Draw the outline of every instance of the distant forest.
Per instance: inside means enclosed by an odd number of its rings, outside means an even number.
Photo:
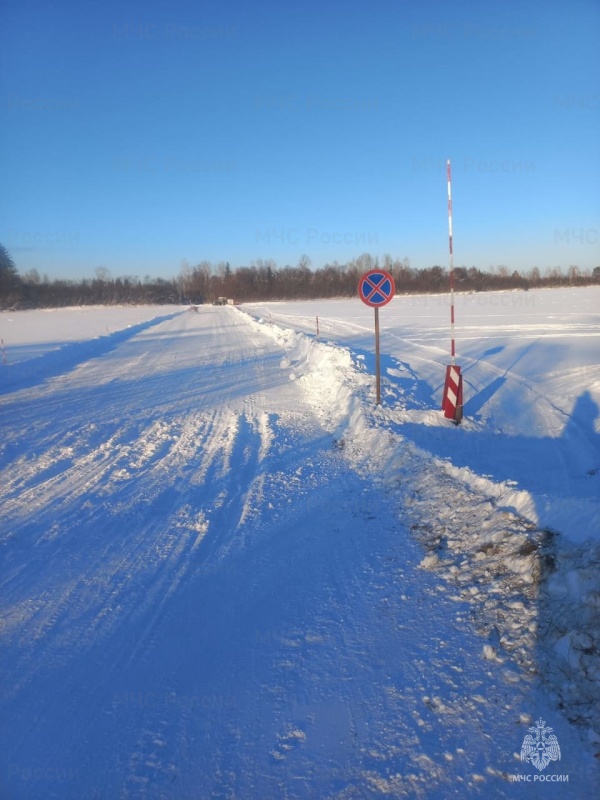
[[[386,255],[381,260],[365,253],[343,264],[335,262],[313,270],[308,256],[302,256],[296,266],[278,267],[273,260],[257,260],[249,266],[232,268],[228,262],[211,263],[206,260],[194,265],[184,262],[177,277],[171,279],[127,277],[114,278],[106,268],[96,269],[94,278],[79,280],[50,280],[33,269],[21,275],[7,249],[0,244],[0,310],[107,304],[197,304],[210,303],[221,297],[231,298],[235,302],[316,299],[356,296],[358,282],[362,274],[371,269],[381,268],[393,273],[398,294],[441,293],[449,290],[449,272],[439,265],[423,269],[411,268],[408,259],[398,260]],[[549,269],[542,275],[536,266],[527,272],[511,271],[502,266],[489,271],[483,271],[475,267],[454,267],[455,291],[481,291],[600,284],[600,265],[588,273],[572,265],[565,273],[559,268]]]

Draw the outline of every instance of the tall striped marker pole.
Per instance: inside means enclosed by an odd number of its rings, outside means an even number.
[[[449,159],[447,162],[447,183],[448,205],[448,220],[449,242],[449,258],[450,280],[450,308],[451,330],[451,364],[455,365],[455,326],[454,303],[454,275],[453,252],[452,204],[451,173],[451,164]]]
[[[449,243],[450,293],[451,353],[451,364],[447,366],[442,404],[442,408],[445,417],[458,424],[462,421],[463,405],[463,392],[461,368],[455,365],[455,323],[454,300],[454,275],[453,252],[452,198],[451,179],[451,163],[448,159],[447,166],[448,225]]]

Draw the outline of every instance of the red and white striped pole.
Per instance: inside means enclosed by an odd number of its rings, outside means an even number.
[[[449,241],[449,257],[450,279],[450,307],[451,329],[451,362],[453,366],[455,362],[455,326],[454,303],[454,275],[453,252],[452,206],[451,171],[451,164],[449,159],[447,162],[447,181],[448,203],[448,219]]]
[[[453,246],[452,203],[451,174],[451,165],[449,159],[447,165],[448,222],[449,242],[450,294],[451,349],[451,365],[447,366],[442,404],[442,408],[445,417],[452,420],[457,424],[461,423],[463,410],[463,392],[461,368],[455,365],[455,323],[454,300],[454,279]]]

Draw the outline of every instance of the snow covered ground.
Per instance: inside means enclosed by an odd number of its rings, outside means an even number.
[[[0,733],[0,796],[8,798],[200,798],[535,797],[587,797],[600,788],[599,523],[600,291],[595,288],[457,297],[457,349],[465,377],[465,421],[457,428],[438,411],[448,348],[446,298],[399,297],[381,311],[384,404],[374,408],[372,311],[356,300],[214,308],[96,309],[51,311],[55,324],[43,331],[49,312],[0,313],[0,328],[9,364],[0,366],[2,608],[0,662],[3,688]],[[519,758],[524,737],[541,717],[560,743],[561,759],[540,770]]]

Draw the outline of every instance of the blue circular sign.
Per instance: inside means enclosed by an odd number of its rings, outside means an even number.
[[[387,271],[375,269],[364,274],[359,281],[358,290],[360,299],[366,304],[372,307],[380,307],[385,305],[391,301],[395,294],[395,283],[392,275]]]

